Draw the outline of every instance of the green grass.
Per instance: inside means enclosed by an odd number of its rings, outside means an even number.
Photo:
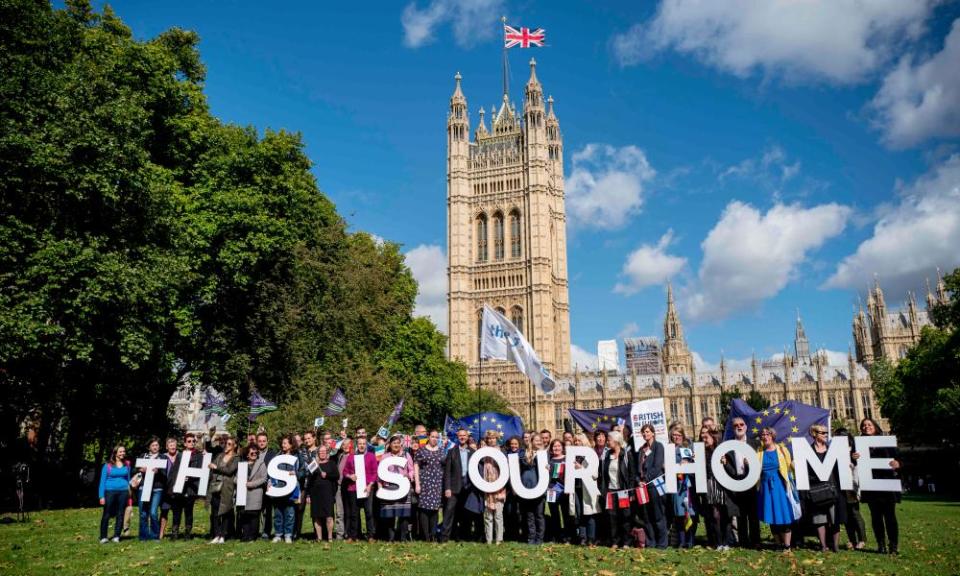
[[[560,545],[533,547],[513,543],[495,547],[476,544],[322,544],[301,542],[290,545],[261,542],[246,544],[234,542],[219,546],[208,545],[204,540],[141,543],[133,539],[103,546],[97,542],[99,510],[86,509],[33,513],[30,523],[0,523],[0,575],[83,574],[242,574],[273,575],[330,574],[397,575],[550,574],[611,575],[618,574],[736,574],[768,576],[772,574],[876,575],[883,574],[960,574],[960,503],[911,498],[898,508],[901,530],[901,556],[893,557],[867,552],[821,553],[803,550],[789,556],[773,551],[733,551],[725,553],[699,548],[686,551],[631,550],[627,551]],[[197,518],[205,517],[205,509],[197,508]],[[872,532],[868,541],[873,547]]]

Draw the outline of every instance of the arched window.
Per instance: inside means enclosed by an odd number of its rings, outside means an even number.
[[[504,218],[502,213],[498,212],[494,216],[494,256],[495,260],[503,260],[504,256]]]
[[[511,321],[515,326],[520,333],[524,333],[524,329],[523,314],[522,308],[518,306],[513,306],[511,310]]]
[[[488,257],[487,246],[488,239],[487,232],[487,218],[485,214],[482,214],[477,217],[477,262],[486,262]]]
[[[510,214],[511,253],[511,258],[521,258],[521,227],[519,211],[513,210]]]

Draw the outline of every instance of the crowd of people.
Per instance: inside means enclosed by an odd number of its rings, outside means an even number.
[[[707,465],[707,492],[697,493],[693,474],[678,475],[676,494],[662,490],[667,457],[679,463],[693,461],[692,441],[703,441],[708,463],[722,440],[714,419],[705,418],[696,437],[690,437],[680,423],[669,428],[673,455],[657,440],[652,425],[643,425],[637,447],[628,426],[588,434],[567,432],[555,439],[549,429],[504,439],[491,429],[479,441],[519,458],[522,485],[535,488],[543,475],[549,475],[548,490],[535,499],[519,498],[509,484],[497,492],[485,493],[474,487],[467,470],[479,442],[462,428],[450,444],[436,431],[417,425],[412,436],[369,437],[362,427],[352,434],[310,430],[273,440],[263,431],[240,439],[225,435],[200,438],[189,432],[182,440],[151,438],[143,458],[163,459],[148,485],[143,485],[145,469],[136,470],[123,446],[116,446],[101,471],[99,497],[103,508],[99,541],[107,544],[110,521],[114,523],[113,541],[118,541],[135,505],[139,505],[139,539],[144,540],[193,538],[196,501],[205,498],[211,545],[235,538],[246,542],[261,539],[290,543],[297,539],[364,541],[474,541],[500,544],[504,540],[537,544],[548,542],[622,547],[693,547],[698,541],[698,525],[704,524],[704,545],[721,551],[734,547],[761,548],[760,522],[768,525],[778,548],[787,551],[802,544],[804,536],[815,537],[819,550],[838,552],[841,527],[846,527],[848,549],[865,549],[867,536],[859,503],[870,507],[873,532],[880,552],[897,553],[899,540],[896,508],[900,493],[841,489],[836,469],[828,480],[821,480],[810,470],[810,490],[797,492],[791,453],[772,428],[764,428],[756,439],[748,439],[746,421],[733,418],[734,437],[756,447],[758,459],[737,458],[732,451],[719,459],[730,477],[741,480],[758,461],[763,468],[757,486],[738,493],[723,488]],[[599,492],[588,491],[581,480],[572,494],[563,491],[568,446],[590,446],[601,462],[595,478]],[[378,461],[384,456],[399,456],[405,464],[392,469],[409,480],[412,488],[401,500],[377,499],[377,489],[396,488],[378,477]],[[269,497],[267,467],[277,454],[295,455],[294,465],[280,464],[296,483],[293,492],[282,497]],[[181,492],[175,492],[176,472],[185,459],[193,469],[202,466],[205,451],[212,455],[206,497],[199,496],[199,479],[187,478]],[[815,425],[809,431],[812,449],[822,461],[830,443],[827,428]],[[872,457],[890,458],[890,470],[875,471],[876,477],[897,478],[900,465],[896,449],[875,449]],[[238,463],[248,463],[245,505],[236,506]],[[492,457],[476,463],[483,478],[493,480],[500,474]],[[882,435],[877,423],[867,417],[860,424],[861,435]],[[365,475],[358,473],[355,455],[361,455]],[[140,502],[143,490],[150,490],[149,502]],[[357,478],[365,478],[365,489],[358,490]],[[536,455],[546,450],[546,466]],[[579,469],[586,464],[581,457],[573,463]],[[845,430],[837,430],[833,439],[847,435]],[[850,454],[853,468],[860,455]]]

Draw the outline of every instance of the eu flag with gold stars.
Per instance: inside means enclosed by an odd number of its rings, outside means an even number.
[[[735,399],[731,402],[729,414],[726,423],[724,436],[725,440],[734,438],[734,434],[732,421],[736,416],[743,418],[747,426],[747,436],[751,439],[756,438],[764,427],[772,427],[777,433],[776,442],[785,442],[790,438],[807,436],[811,425],[820,424],[830,428],[830,410],[790,400],[784,401],[759,411],[755,410],[741,399]]]
[[[522,419],[518,416],[492,412],[483,412],[456,419],[446,416],[444,431],[446,436],[456,442],[456,432],[461,428],[466,429],[472,437],[480,441],[485,434],[490,430],[496,431],[502,444],[511,437],[516,435],[522,439],[524,431]]]
[[[599,430],[609,432],[615,425],[620,424],[620,425],[629,424],[632,404],[626,404],[608,408],[589,410],[585,410],[567,409],[573,420],[586,431],[588,435]]]

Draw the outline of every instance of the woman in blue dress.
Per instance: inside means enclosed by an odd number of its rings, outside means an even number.
[[[791,473],[793,465],[791,456],[786,448],[776,443],[776,433],[774,429],[767,427],[760,432],[761,448],[757,453],[762,465],[762,472],[758,485],[757,499],[760,520],[769,525],[777,543],[786,551],[790,550],[791,536],[791,524],[798,519],[795,514],[792,496],[793,488]]]

